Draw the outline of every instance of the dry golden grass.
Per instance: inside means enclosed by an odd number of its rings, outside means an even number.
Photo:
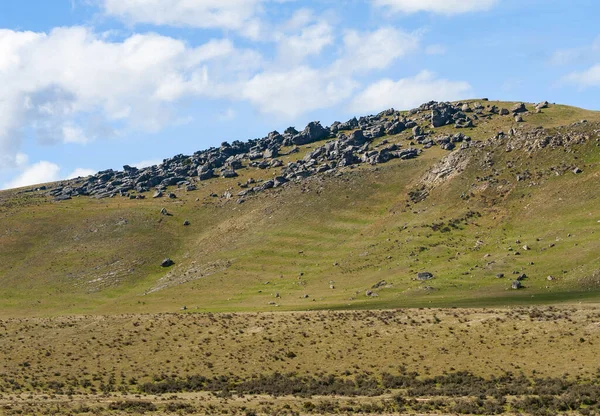
[[[65,395],[75,395],[74,403],[103,404],[135,398],[144,383],[167,379],[184,379],[189,376],[226,377],[245,380],[261,375],[294,373],[301,376],[356,378],[367,375],[380,381],[383,373],[398,374],[417,372],[420,379],[464,370],[486,378],[511,373],[534,377],[592,378],[599,370],[598,349],[600,342],[600,308],[591,306],[582,307],[487,309],[407,309],[375,311],[212,314],[166,314],[12,319],[0,321],[0,392],[0,402],[22,408],[41,400],[47,410],[57,403],[70,401]],[[237,408],[236,403],[260,407],[259,402],[273,400],[259,395],[248,400],[224,398],[225,402],[206,393],[179,394],[169,400],[193,403],[195,407],[214,405],[229,412]],[[168,395],[158,397],[142,395],[136,398],[163,405]],[[304,400],[288,397],[287,401],[301,407]],[[377,394],[378,401],[389,397],[391,393]]]

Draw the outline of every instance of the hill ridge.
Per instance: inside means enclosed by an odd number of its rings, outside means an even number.
[[[597,189],[600,172],[600,113],[568,107],[484,101],[453,103],[429,103],[405,113],[391,110],[351,122],[350,131],[313,123],[303,132],[275,133],[245,144],[238,142],[167,160],[162,165],[145,169],[102,172],[91,177],[0,193],[0,312],[6,316],[87,313],[155,312],[181,310],[229,311],[388,308],[416,306],[488,306],[592,300],[600,295],[600,244],[597,237],[600,215]],[[135,190],[138,184],[158,179],[171,182]],[[467,115],[473,127],[455,127],[462,114]],[[208,168],[213,170],[211,178],[200,180]]]
[[[100,198],[113,197],[117,195],[134,198],[145,198],[144,194],[155,188],[154,197],[162,197],[167,186],[185,187],[189,191],[195,190],[195,182],[207,180],[216,177],[237,178],[239,169],[256,167],[261,169],[282,168],[280,174],[262,184],[247,183],[241,184],[240,197],[280,186],[291,180],[299,180],[310,175],[322,173],[336,173],[338,168],[365,163],[373,165],[384,163],[394,158],[405,159],[417,157],[422,150],[437,145],[446,150],[452,150],[458,145],[466,148],[471,138],[461,132],[434,138],[434,131],[427,131],[427,126],[435,129],[452,124],[458,129],[473,128],[480,117],[505,116],[511,114],[519,119],[527,110],[524,103],[515,104],[510,111],[492,104],[485,106],[478,102],[470,103],[453,103],[431,101],[407,112],[402,112],[391,109],[383,111],[378,114],[351,119],[345,122],[334,122],[330,127],[324,127],[317,121],[311,122],[300,132],[290,126],[282,135],[275,130],[262,138],[245,141],[223,142],[219,148],[212,147],[189,156],[180,154],[164,160],[162,164],[140,169],[125,165],[122,171],[103,170],[75,186],[69,185],[53,189],[49,194],[59,201],[80,195]],[[397,144],[385,146],[385,142],[373,148],[371,143],[377,138],[399,134],[407,130],[412,130],[411,141],[424,146],[421,150]],[[299,145],[307,145],[327,139],[327,144],[318,147],[304,157],[284,166],[278,156],[296,152]],[[535,106],[536,111],[547,108],[549,104],[543,101]],[[282,153],[282,148],[288,148],[287,153]]]

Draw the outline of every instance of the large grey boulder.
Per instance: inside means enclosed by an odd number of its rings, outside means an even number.
[[[221,172],[221,176],[224,178],[233,178],[238,176],[237,172],[234,171],[236,170],[230,169],[226,169]]]
[[[399,134],[400,133],[406,129],[406,126],[403,122],[399,121],[394,123],[386,130],[386,134],[391,135]]]
[[[314,121],[309,123],[303,131],[292,138],[293,144],[298,145],[303,145],[322,140],[330,136],[330,131],[322,126],[319,121]]]
[[[213,177],[214,175],[214,171],[207,165],[202,165],[198,170],[198,176],[201,181],[207,180]]]
[[[511,108],[511,112],[514,114],[523,113],[527,111],[527,109],[524,103],[517,103]]]

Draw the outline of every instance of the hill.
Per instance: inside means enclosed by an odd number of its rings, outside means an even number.
[[[600,208],[597,189],[600,182],[600,113],[566,106],[469,100],[459,103],[428,103],[410,111],[391,110],[327,127],[312,122],[301,132],[292,129],[247,142],[232,142],[188,156],[181,155],[165,160],[162,165],[141,170],[126,166],[121,172],[105,171],[88,178],[0,192],[0,315],[4,317],[76,314],[102,314],[179,311],[241,311],[472,306],[597,301],[600,294]],[[167,257],[175,264],[161,267]]]

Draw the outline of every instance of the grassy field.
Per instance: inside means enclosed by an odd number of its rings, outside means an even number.
[[[454,408],[457,401],[475,399],[478,395],[503,397],[510,402],[537,394],[539,388],[554,396],[566,395],[571,389],[593,386],[600,373],[597,351],[600,340],[600,308],[583,306],[497,309],[403,309],[380,311],[131,315],[12,319],[0,321],[0,404],[8,414],[45,412],[60,407],[62,411],[89,414],[113,414],[112,410],[142,413],[135,403],[151,403],[147,409],[164,414],[172,402],[195,413],[247,414],[251,410],[263,414],[320,413],[324,402],[334,402],[333,413],[339,413],[344,404],[355,412],[373,405],[373,413],[387,413],[402,396],[407,414],[411,409],[425,413],[436,410],[418,407],[429,401],[440,401],[437,411]],[[487,385],[485,392],[477,393],[478,386]],[[600,389],[595,397],[600,402]]]

